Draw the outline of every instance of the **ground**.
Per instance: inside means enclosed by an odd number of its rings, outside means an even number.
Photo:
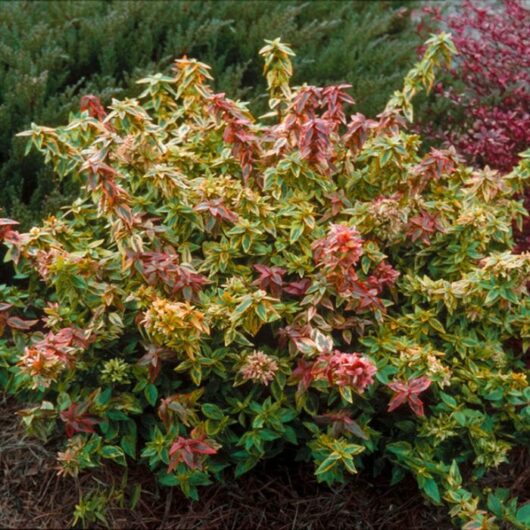
[[[114,529],[247,529],[339,529],[343,528],[365,530],[443,530],[452,528],[444,507],[434,507],[426,503],[410,479],[393,488],[383,481],[370,480],[362,475],[333,490],[315,482],[310,466],[285,461],[270,461],[243,478],[202,488],[200,501],[190,502],[176,489],[158,488],[145,467],[137,466],[129,470],[129,481],[142,484],[142,495],[135,511],[115,505],[108,510],[108,524]],[[57,448],[53,440],[45,444],[24,437],[15,414],[17,405],[4,399],[0,406],[3,413],[0,418],[0,528],[65,528],[71,526],[73,509],[79,500],[78,491],[88,484],[109,483],[122,469],[109,467],[92,474],[85,474],[77,479],[58,477],[55,458]],[[527,453],[517,455],[517,464],[503,470],[491,479],[493,486],[514,484],[514,491],[530,491],[530,459]]]

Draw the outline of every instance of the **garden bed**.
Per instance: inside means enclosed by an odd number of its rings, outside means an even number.
[[[317,483],[310,466],[276,459],[263,464],[257,471],[242,478],[204,488],[199,501],[190,503],[178,489],[161,488],[143,466],[138,465],[130,469],[130,483],[142,483],[142,495],[135,510],[115,506],[106,513],[111,528],[147,529],[152,528],[180,529],[269,528],[281,529],[302,528],[321,529],[328,528],[389,529],[452,529],[444,508],[438,509],[428,505],[411,479],[392,489],[386,484],[359,477],[342,486],[332,489]],[[113,468],[108,466],[93,473],[88,473],[76,479],[57,476],[56,445],[53,441],[45,445],[25,437],[15,414],[18,405],[6,401],[2,406],[0,425],[0,528],[64,528],[70,526],[80,487],[94,479],[107,483],[112,482]]]

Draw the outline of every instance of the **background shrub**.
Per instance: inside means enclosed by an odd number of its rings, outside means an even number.
[[[530,143],[530,11],[520,0],[504,0],[500,2],[477,2],[465,0],[458,12],[448,9],[442,11],[440,7],[423,9],[426,13],[420,28],[427,26],[432,30],[435,23],[444,30],[450,30],[458,52],[448,80],[438,84],[435,96],[434,117],[431,112],[425,115],[427,132],[453,145],[473,164],[481,167],[488,165],[493,168],[508,171],[518,163],[520,154]]]
[[[439,84],[427,107],[422,113],[422,130],[424,134],[447,145],[453,145],[474,165],[480,167],[486,166],[503,171],[509,171],[518,163],[520,154],[530,145],[530,10],[527,3],[517,0],[503,0],[499,2],[480,2],[465,0],[457,13],[450,7],[443,10],[438,7],[424,9],[425,14],[420,25],[420,32],[432,31],[435,25],[452,33],[458,53],[449,77]],[[530,217],[526,217],[516,234],[517,251],[530,250]],[[530,213],[530,189],[525,194],[525,206]]]
[[[530,255],[513,255],[512,221],[524,213],[514,197],[530,178],[529,153],[514,171],[504,176],[489,170],[475,171],[461,164],[453,149],[420,151],[421,139],[405,130],[413,114],[412,99],[419,89],[433,86],[436,66],[449,62],[454,48],[446,33],[430,39],[425,56],[409,73],[376,121],[350,111],[352,100],[347,85],[291,87],[292,50],[277,39],[262,48],[269,94],[270,116],[257,119],[241,104],[210,88],[210,68],[189,58],[176,60],[172,75],[151,75],[139,81],[145,91],[136,99],[114,99],[106,111],[95,98],[63,128],[34,127],[25,133],[62,179],[68,175],[81,183],[80,196],[65,211],[22,234],[12,220],[2,219],[0,229],[24,288],[3,287],[1,360],[4,388],[36,403],[20,413],[30,432],[44,438],[63,429],[68,440],[57,456],[63,473],[75,475],[109,460],[126,467],[128,459],[142,458],[165,485],[176,486],[195,499],[200,486],[219,479],[228,467],[238,476],[293,446],[301,459],[313,462],[318,480],[331,485],[362,469],[391,473],[395,484],[410,472],[431,502],[451,505],[451,515],[471,529],[493,525],[496,517],[519,529],[529,526],[529,505],[520,506],[506,491],[482,492],[479,480],[491,469],[508,460],[511,449],[529,445],[530,413],[527,360],[530,305],[527,289]]]
[[[65,122],[69,112],[78,111],[81,95],[92,93],[98,95],[107,103],[118,94],[122,97],[137,95],[140,89],[133,81],[148,71],[167,69],[174,57],[187,53],[210,64],[215,74],[216,89],[250,101],[258,113],[266,107],[266,100],[260,96],[264,87],[257,52],[268,34],[280,35],[304,51],[303,58],[298,61],[295,80],[318,84],[344,80],[353,85],[353,94],[361,111],[373,116],[381,111],[389,94],[398,87],[401,79],[414,60],[415,35],[407,15],[408,2],[270,2],[266,1],[224,2],[162,2],[99,1],[29,2],[5,2],[0,5],[0,181],[4,185],[0,205],[27,226],[46,212],[53,211],[75,192],[75,186],[57,183],[36,152],[25,158],[23,142],[13,136],[33,121],[54,126]]]

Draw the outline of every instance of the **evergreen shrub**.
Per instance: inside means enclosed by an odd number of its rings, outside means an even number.
[[[259,461],[296,449],[299,459],[313,462],[318,480],[331,485],[361,471],[392,474],[394,484],[411,472],[427,499],[450,506],[452,516],[468,528],[494,528],[497,520],[521,529],[529,526],[529,505],[518,505],[505,489],[488,493],[479,480],[510,457],[510,450],[529,445],[530,417],[527,355],[530,338],[529,254],[513,255],[512,221],[525,211],[514,196],[530,178],[529,154],[507,175],[463,166],[453,149],[420,151],[421,137],[406,130],[413,117],[412,98],[418,90],[433,86],[436,67],[450,61],[454,48],[446,33],[429,39],[425,54],[375,120],[356,111],[348,85],[292,86],[292,50],[278,39],[262,48],[270,111],[256,119],[245,105],[211,89],[211,68],[188,57],[176,60],[171,74],[155,74],[139,80],[144,92],[137,98],[114,99],[107,108],[91,97],[65,127],[36,127],[25,133],[60,178],[70,177],[80,184],[80,195],[69,207],[22,234],[13,220],[2,219],[0,231],[16,268],[19,287],[3,287],[0,314],[4,335],[0,343],[3,387],[33,404],[20,412],[28,431],[44,438],[64,431],[65,448],[57,456],[62,473],[74,476],[110,460],[124,466],[136,458],[147,464],[163,485],[180,487],[186,495],[197,499],[199,487],[235,471],[236,477],[251,470]]]

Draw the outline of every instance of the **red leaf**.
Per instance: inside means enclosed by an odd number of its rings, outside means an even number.
[[[409,382],[409,390],[411,393],[418,394],[426,390],[430,386],[432,382],[426,377],[419,377],[421,378],[414,379]]]
[[[431,385],[431,381],[426,377],[422,377],[418,378],[412,379],[407,383],[395,381],[386,385],[393,390],[396,394],[389,403],[388,411],[391,412],[406,402],[407,402],[414,413],[419,416],[424,416],[424,409],[423,402],[419,399],[418,395],[425,390]]]
[[[65,431],[68,437],[74,436],[72,435],[78,432],[91,433],[95,433],[94,426],[100,422],[95,418],[87,416],[84,412],[90,403],[78,404],[72,403],[68,409],[60,413],[60,417],[65,424]]]
[[[303,296],[311,284],[311,280],[308,278],[304,278],[297,281],[289,282],[283,286],[283,291],[294,296]]]
[[[407,395],[404,393],[397,393],[390,401],[388,407],[388,412],[392,412],[394,410],[399,407],[407,401]]]
[[[408,400],[409,405],[411,409],[416,415],[420,416],[424,416],[424,408],[423,403],[417,395],[409,395]]]
[[[37,320],[23,320],[22,318],[14,316],[16,317],[9,317],[7,320],[7,325],[14,329],[23,330],[28,330],[39,321]]]
[[[204,442],[199,442],[195,444],[194,443],[193,451],[194,453],[212,455],[217,453],[217,450],[210,446]]]

